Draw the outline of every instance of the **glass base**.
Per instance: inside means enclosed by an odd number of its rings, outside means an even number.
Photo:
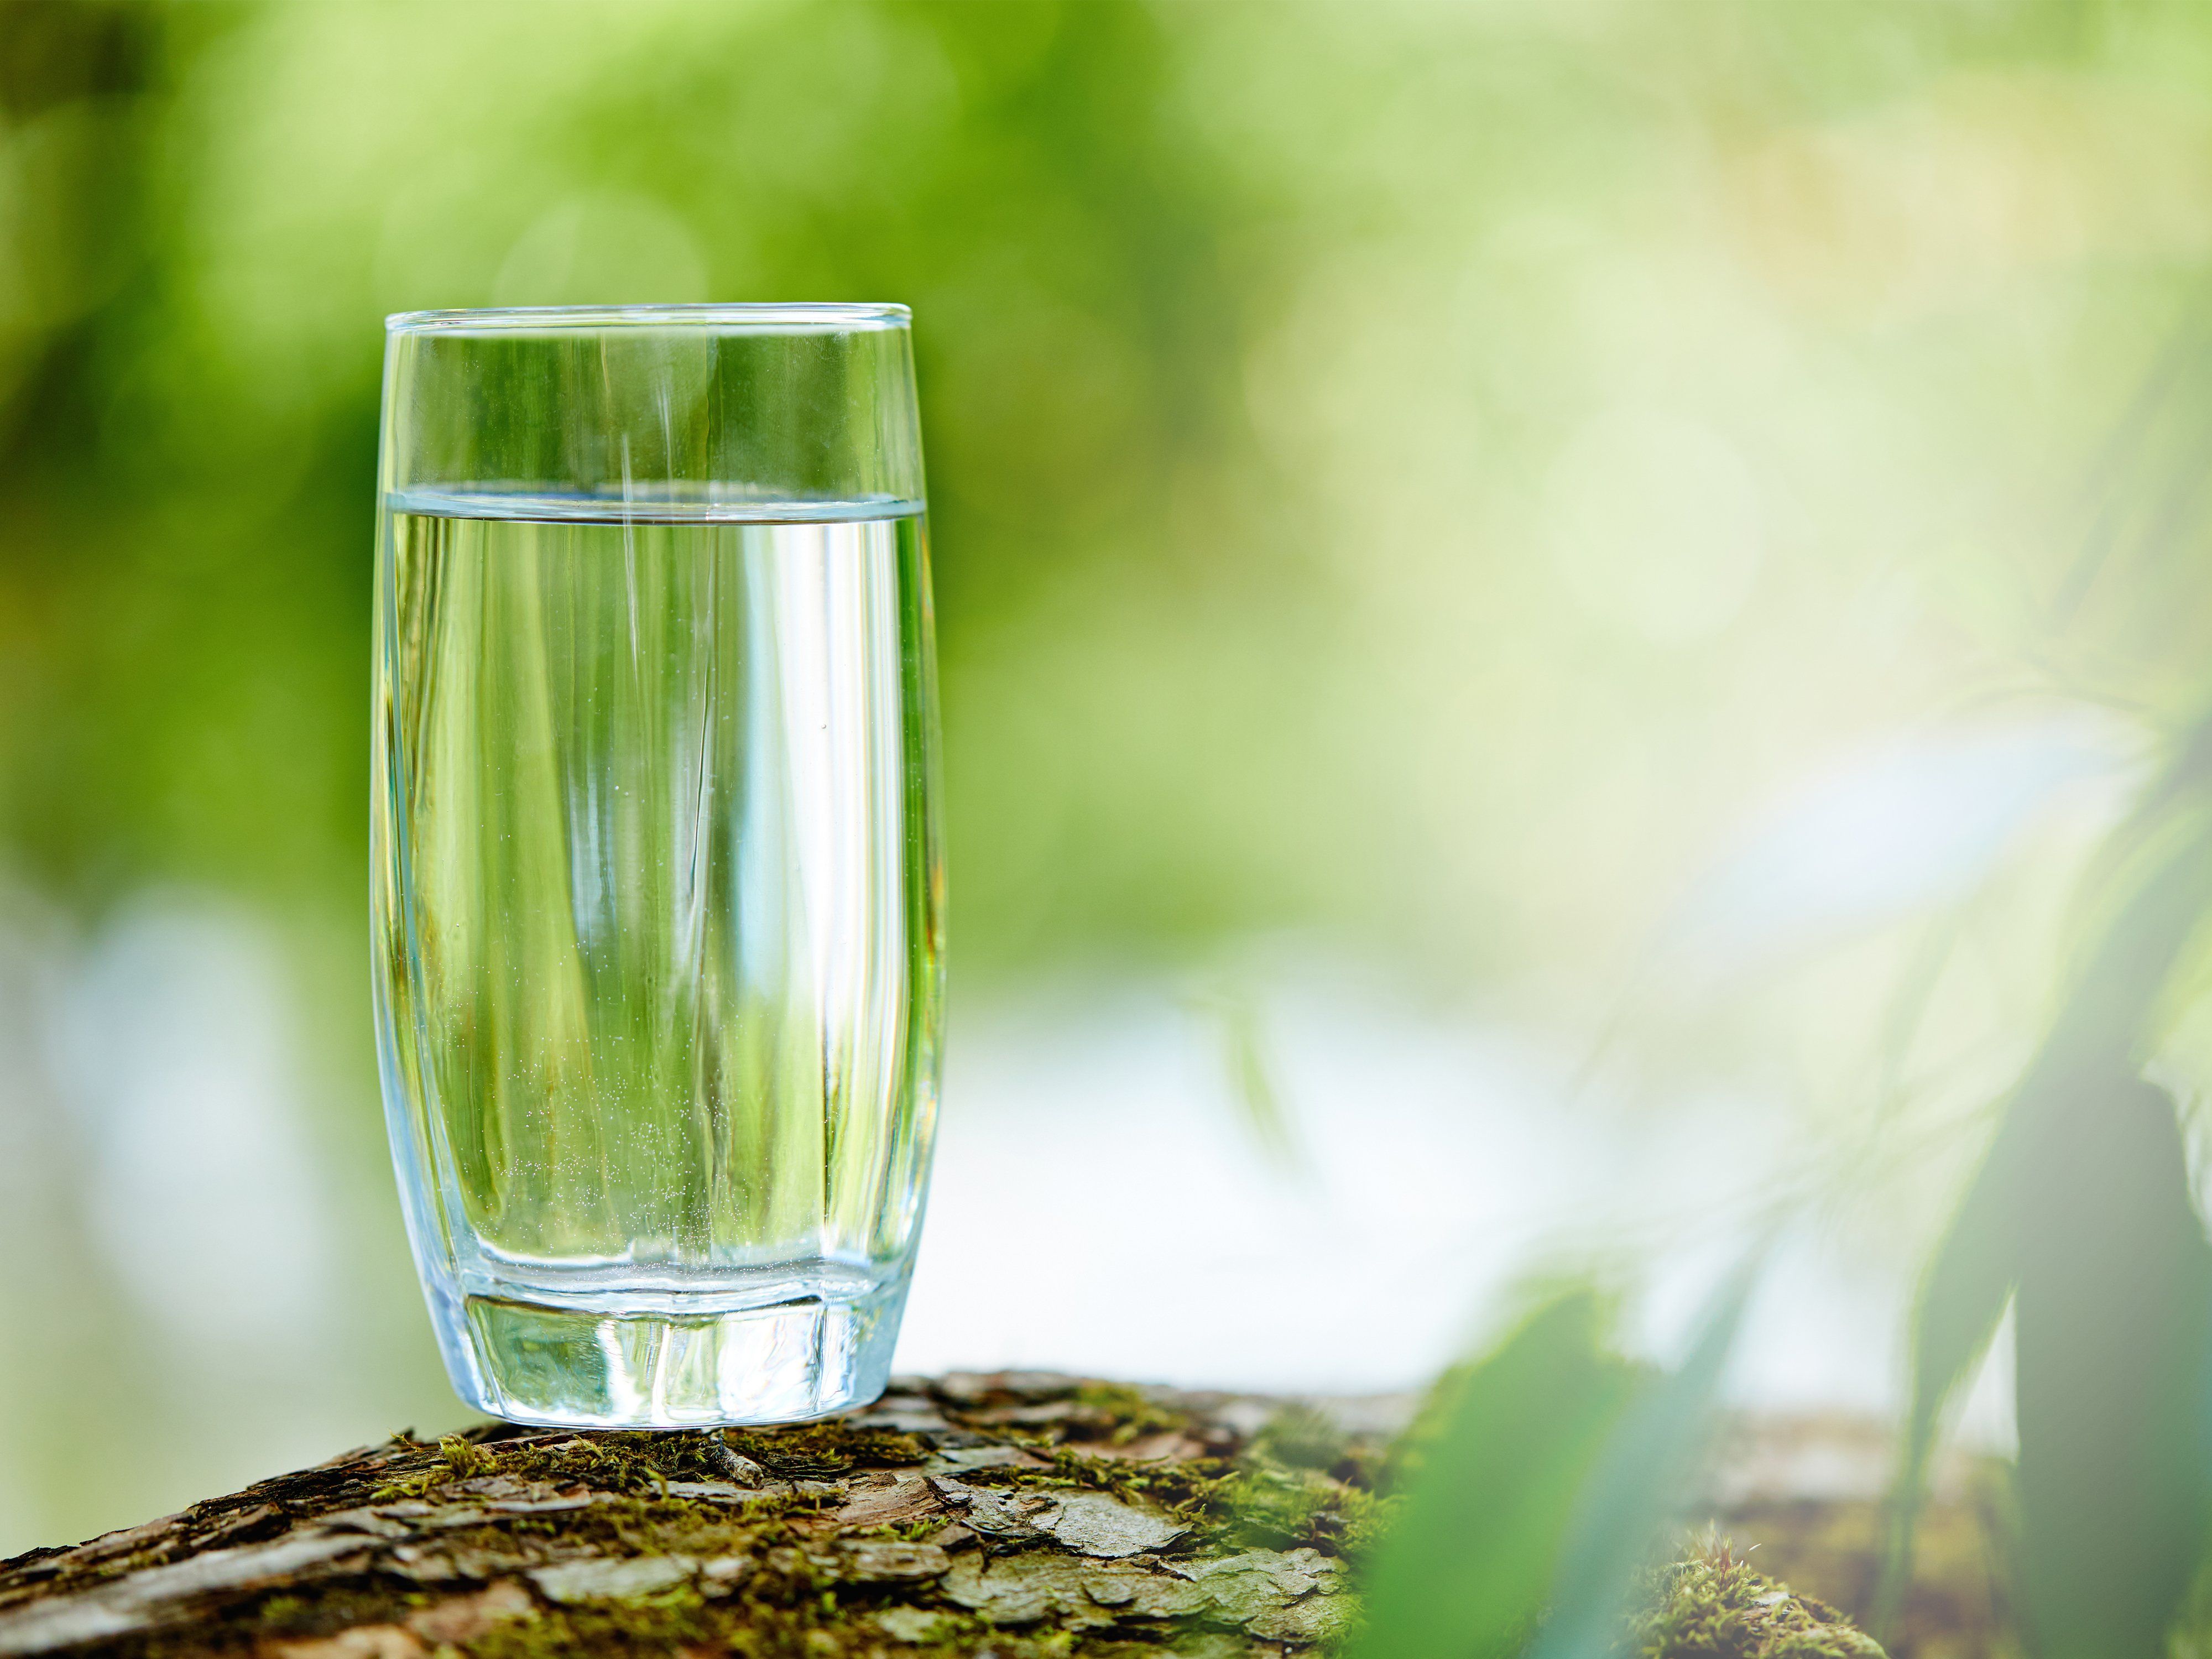
[[[466,1401],[489,1414],[519,1422],[561,1426],[618,1428],[686,1428],[786,1423],[817,1418],[863,1406],[882,1395],[887,1383],[906,1288],[903,1279],[848,1294],[809,1293],[772,1304],[691,1310],[708,1297],[661,1299],[658,1307],[578,1305],[586,1298],[553,1302],[511,1295],[433,1296],[433,1309],[454,1386]]]

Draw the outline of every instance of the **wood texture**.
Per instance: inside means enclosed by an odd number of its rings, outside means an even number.
[[[1351,1564],[1389,1519],[1389,1442],[1411,1415],[1411,1400],[1313,1402],[1148,1389],[1049,1375],[1000,1374],[903,1382],[869,1411],[829,1423],[758,1432],[583,1433],[490,1425],[434,1444],[403,1436],[72,1548],[42,1549],[0,1565],[0,1654],[253,1655],[258,1659],[517,1659],[554,1654],[741,1655],[808,1659],[921,1655],[1282,1659],[1329,1651],[1354,1616]],[[1879,1439],[1770,1425],[1739,1444],[1711,1511],[1767,1565],[1834,1598],[1870,1573],[1879,1534],[1858,1486],[1877,1487],[1886,1468]],[[1986,1583],[1936,1586],[1899,1653],[1985,1652],[1999,1609]]]
[[[259,1652],[282,1659],[415,1659],[446,1646],[485,1655],[628,1651],[821,1655],[942,1651],[1000,1655],[1169,1650],[1206,1656],[1295,1653],[1327,1642],[1349,1616],[1343,1550],[1374,1509],[1367,1493],[1382,1437],[1305,1425],[1310,1443],[1266,1451],[1282,1403],[1133,1389],[1063,1377],[1005,1375],[905,1384],[867,1412],[829,1424],[753,1433],[587,1434],[492,1425],[434,1445],[402,1437],[71,1549],[37,1551],[0,1566],[0,1654]]]

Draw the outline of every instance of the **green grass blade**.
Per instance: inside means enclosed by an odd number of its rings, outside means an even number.
[[[2068,1659],[2156,1659],[2203,1553],[2212,1473],[2212,1250],[2190,1197],[2184,1146],[2171,1100],[2157,1087],[2124,1078],[2081,1098],[2052,1129],[2024,1202],[2016,1320],[2021,1588],[2043,1651]]]
[[[1668,1521],[1680,1509],[1711,1438],[1723,1375],[1766,1252],[1762,1243],[1724,1281],[1705,1311],[1692,1349],[1677,1371],[1646,1381],[1614,1428],[1585,1486],[1550,1601],[1551,1613],[1529,1659],[1598,1659],[1620,1650],[1638,1571],[1648,1565]]]
[[[1533,1632],[1555,1579],[1568,1530],[1593,1468],[1637,1390],[1636,1370],[1604,1350],[1607,1306],[1595,1293],[1577,1291],[1547,1304],[1463,1378],[1395,1523],[1379,1547],[1365,1583],[1365,1624],[1350,1650],[1350,1659],[1486,1659],[1517,1653]]]
[[[1910,1579],[1913,1524],[1934,1448],[1948,1407],[1979,1364],[2022,1275],[2026,1248],[2040,1232],[2048,1205],[2087,1200],[2071,1183],[2087,1176],[2080,1149],[2102,1121],[2096,1108],[2138,1069],[2169,983],[2212,902],[2212,721],[2189,732],[2168,771],[2111,840],[2106,866],[2089,885],[2110,909],[2036,1058],[2005,1105],[1994,1140],[1926,1272],[1912,1318],[1911,1399],[1893,1497],[1891,1534],[1874,1626],[1877,1636],[1891,1629]],[[2106,1285],[2106,1295],[2123,1298],[2130,1288],[2125,1273]]]
[[[1925,1273],[1913,1317],[1911,1406],[1892,1501],[1892,1524],[1872,1629],[1886,1640],[1899,1612],[1911,1573],[1915,1522],[1942,1421],[1953,1400],[1978,1367],[2014,1291],[2018,1273],[2014,1219],[2026,1131],[2016,1111],[2002,1123],[1996,1141],[1974,1176]]]

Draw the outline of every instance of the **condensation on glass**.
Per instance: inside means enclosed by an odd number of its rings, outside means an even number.
[[[446,1364],[459,1392],[489,1413],[537,1423],[652,1426],[794,1420],[853,1407],[884,1389],[914,1257],[934,1129],[942,965],[934,685],[924,495],[905,308],[821,305],[433,313],[392,319],[386,367],[376,570],[373,762],[374,994],[387,1120],[408,1227]]]

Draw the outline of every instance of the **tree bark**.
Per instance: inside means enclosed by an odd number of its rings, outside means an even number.
[[[264,1653],[274,1659],[416,1659],[447,1646],[484,1655],[683,1650],[817,1656],[912,1652],[1093,1653],[1283,1654],[1312,1649],[1340,1632],[1351,1608],[1341,1553],[1360,1523],[1380,1436],[1330,1434],[1324,1453],[1340,1470],[1278,1467],[1267,1491],[1237,1463],[1280,1403],[1134,1389],[1056,1376],[1002,1375],[902,1383],[871,1409],[834,1422],[774,1431],[635,1434],[485,1426],[433,1445],[403,1436],[71,1549],[35,1551],[0,1566],[0,1653]]]
[[[1046,1375],[999,1374],[904,1382],[869,1410],[826,1423],[762,1431],[583,1432],[489,1425],[433,1444],[404,1435],[73,1548],[40,1550],[0,1565],[0,1654],[250,1654],[272,1659],[418,1659],[459,1651],[488,1659],[557,1654],[723,1654],[812,1659],[945,1654],[1131,1659],[1168,1651],[1199,1659],[1327,1653],[1353,1619],[1349,1563],[1387,1521],[1387,1445],[1412,1402],[1312,1403],[1150,1389]]]

